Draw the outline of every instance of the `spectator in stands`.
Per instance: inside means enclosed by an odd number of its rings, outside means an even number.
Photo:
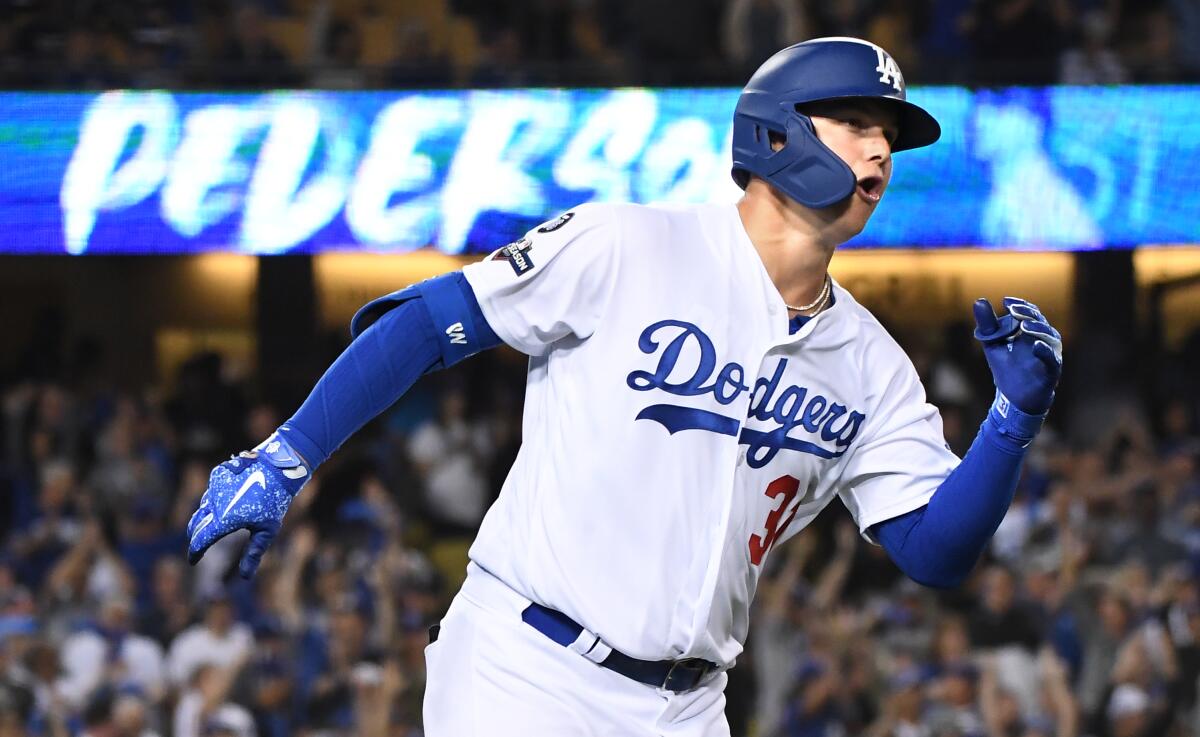
[[[1195,0],[1169,0],[1168,4],[1170,8],[1176,32],[1178,61],[1184,79],[1194,82],[1200,81],[1200,3]]]
[[[402,87],[431,88],[450,86],[452,80],[452,70],[448,57],[435,51],[429,29],[424,21],[414,18],[398,25],[394,59],[386,73],[385,82],[391,86]]]
[[[69,460],[58,458],[40,466],[40,487],[37,494],[37,506],[33,518],[21,530],[16,530],[10,548],[21,581],[34,588],[43,582],[54,565],[80,538],[83,528],[76,511],[76,484],[74,471]]]
[[[1094,611],[1085,604],[1078,613],[1085,646],[1081,670],[1077,686],[1081,704],[1086,714],[1097,714],[1101,712],[1105,689],[1115,665],[1117,652],[1122,645],[1134,639],[1133,634],[1137,629],[1133,608],[1121,591],[1112,586],[1100,592]]]
[[[55,686],[61,674],[59,651],[46,640],[36,639],[31,641],[23,652],[17,651],[22,657],[10,664],[10,673],[29,690],[33,698],[33,709],[26,723],[34,733],[42,732],[62,737],[70,734],[66,723],[76,715]]]
[[[248,709],[231,698],[233,687],[247,662],[251,651],[247,650],[238,653],[227,659],[203,664],[190,675],[187,689],[183,691],[175,709],[173,721],[173,737],[258,737],[253,717]]]
[[[258,732],[263,737],[287,737],[294,732],[293,708],[297,670],[295,650],[296,643],[281,621],[265,617],[254,627],[255,645],[253,655],[246,669],[246,678],[249,690],[249,706],[255,716]]]
[[[1177,30],[1174,20],[1167,8],[1159,6],[1131,14],[1128,24],[1132,30],[1123,54],[1131,73],[1132,81],[1142,83],[1162,83],[1180,80],[1182,72],[1177,61]]]
[[[1164,534],[1160,510],[1160,486],[1153,481],[1137,486],[1122,505],[1124,520],[1111,552],[1115,559],[1125,561],[1136,561],[1146,565],[1149,576],[1155,576],[1166,567],[1184,558],[1186,553],[1181,545]]]
[[[140,500],[166,499],[166,486],[161,468],[155,465],[140,432],[143,420],[140,409],[132,399],[124,398],[117,403],[113,417],[100,433],[96,443],[97,462],[88,478],[88,484],[95,492],[106,508],[125,510],[133,506],[136,498]]]
[[[410,441],[409,452],[424,482],[424,499],[433,520],[442,530],[466,535],[478,525],[490,499],[485,485],[487,461],[494,449],[486,426],[470,421],[466,414],[468,402],[462,390],[455,388],[445,392],[440,401],[438,416],[422,425],[414,432]]]
[[[581,76],[580,83],[621,84],[630,78],[629,61],[617,47],[613,40],[612,21],[605,16],[605,12],[611,9],[616,3],[605,3],[598,0],[585,0],[575,3],[570,30],[574,57],[578,60],[574,65],[580,69]]]
[[[1076,737],[1080,732],[1078,706],[1071,693],[1067,671],[1062,662],[1050,650],[1043,650],[1038,658],[1036,670],[1018,674],[1024,681],[1014,682],[1011,676],[1005,681],[1002,666],[993,655],[985,659],[981,676],[980,711],[988,730],[988,735],[1021,735],[1025,737]]]
[[[150,728],[151,716],[147,702],[139,695],[135,693],[122,693],[116,697],[112,707],[112,737],[161,737],[159,732]]]
[[[35,697],[32,680],[25,671],[23,659],[27,645],[21,641],[27,638],[29,633],[37,628],[31,616],[22,619],[19,623],[15,617],[4,617],[0,622],[0,724],[6,724],[6,720],[11,720],[8,729],[15,730],[29,723],[34,714],[35,706]]]
[[[170,88],[180,85],[179,67],[185,62],[188,51],[187,31],[172,18],[167,3],[152,2],[143,4],[131,13],[130,36],[131,41],[129,75],[133,86],[143,88]]]
[[[346,730],[353,728],[356,690],[361,686],[377,684],[382,677],[379,654],[371,650],[368,643],[369,623],[356,598],[347,594],[331,614],[321,659],[320,668],[311,686],[304,695],[306,722],[317,728],[331,730]]]
[[[809,655],[800,665],[794,678],[795,690],[786,707],[781,734],[785,737],[819,737],[826,734],[844,732],[843,716],[840,712],[839,691],[842,685],[841,674],[835,662],[828,657]]]
[[[179,370],[176,383],[176,393],[166,404],[164,409],[183,452],[206,458],[223,453],[225,447],[236,447],[245,417],[245,409],[240,391],[223,376],[223,361],[220,355],[206,352],[196,355],[184,363]]]
[[[922,680],[919,669],[910,665],[900,668],[888,681],[887,688],[881,695],[882,706],[880,715],[865,733],[868,737],[926,737],[929,733],[921,724],[925,703],[922,687]]]
[[[905,0],[886,0],[879,4],[866,23],[865,37],[886,49],[903,69],[910,70],[909,75],[921,74],[922,67],[917,40],[917,20],[912,3]]]
[[[239,669],[250,655],[254,645],[253,631],[245,624],[236,621],[232,600],[227,592],[216,592],[207,598],[203,606],[202,620],[178,635],[172,643],[168,653],[168,676],[177,688],[189,684],[196,688],[195,675],[202,666],[213,664],[220,666],[237,662]],[[215,675],[208,675],[205,679],[220,678]]]
[[[1122,84],[1128,81],[1129,74],[1117,53],[1108,46],[1111,35],[1111,20],[1106,10],[1096,9],[1085,13],[1080,22],[1080,44],[1065,51],[1060,58],[1058,81],[1063,84],[1082,85]]]
[[[136,594],[139,610],[145,610],[150,603],[155,566],[160,559],[176,559],[178,548],[185,540],[182,528],[170,529],[166,526],[166,506],[163,500],[154,496],[142,496],[131,503],[128,511],[119,517],[120,537],[121,541],[119,551],[125,564],[138,584]]]
[[[165,649],[186,629],[191,625],[195,612],[192,604],[189,583],[183,561],[176,556],[164,557],[155,560],[151,577],[149,600],[142,611],[138,631],[152,638]]]
[[[142,696],[150,703],[157,703],[165,694],[165,666],[162,648],[155,641],[134,632],[133,601],[115,594],[101,603],[97,622],[67,638],[62,647],[61,656],[64,672],[56,687],[57,692],[74,708],[81,708],[105,688],[127,689]]]
[[[33,617],[36,612],[35,603],[29,589],[18,581],[17,571],[11,558],[0,553],[0,623],[15,622]],[[0,636],[5,635],[5,630],[0,627]]]
[[[296,76],[282,50],[270,39],[267,28],[265,11],[254,0],[241,0],[236,6],[229,20],[232,31],[215,61],[221,66],[218,78],[220,82],[231,87],[276,86],[288,86],[296,83]]]
[[[985,727],[978,697],[980,674],[978,667],[966,660],[948,664],[933,682],[927,692],[929,703],[928,711],[923,721],[934,734],[947,733],[967,737],[985,735]]]
[[[1038,648],[1041,638],[1036,621],[1017,599],[1016,581],[1009,570],[1000,566],[992,566],[983,573],[983,588],[979,603],[969,620],[969,636],[975,646],[985,648],[997,648],[1009,645],[1017,645],[1032,653]]]
[[[470,86],[483,88],[520,86],[529,82],[529,71],[522,63],[519,33],[511,26],[506,25],[493,28],[481,29],[481,50],[469,80]]]
[[[308,82],[309,86],[317,89],[344,90],[362,89],[368,85],[367,71],[362,67],[362,39],[357,24],[344,20],[336,20],[329,24],[320,42],[321,53],[314,59],[313,70]]]
[[[770,56],[783,47],[799,42],[811,36],[803,0],[729,0],[725,7],[721,26],[722,45],[725,57],[738,68],[739,74],[751,72]]]

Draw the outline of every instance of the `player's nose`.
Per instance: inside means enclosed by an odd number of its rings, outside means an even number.
[[[879,131],[878,133],[867,137],[865,141],[865,149],[864,153],[867,160],[882,167],[886,165],[890,160],[891,154],[891,146],[883,132]]]

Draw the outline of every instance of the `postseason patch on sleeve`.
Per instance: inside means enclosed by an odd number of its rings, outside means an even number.
[[[492,256],[491,260],[509,262],[518,277],[523,275],[533,268],[534,266],[529,254],[532,244],[528,239],[523,238],[501,248]]]
[[[563,226],[574,217],[574,212],[566,212],[557,218],[544,224],[537,229],[537,233],[549,233],[557,230]]]

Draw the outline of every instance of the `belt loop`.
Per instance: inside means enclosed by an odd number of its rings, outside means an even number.
[[[598,636],[582,627],[580,632],[576,639],[571,644],[567,645],[569,649],[581,655],[585,654],[594,647],[599,640]]]
[[[605,643],[598,636],[594,645],[589,651],[582,653],[584,657],[599,665],[603,663],[609,656],[613,652],[612,648]]]
[[[613,650],[597,635],[583,628],[580,634],[573,643],[566,647],[571,650],[597,664],[601,664]]]

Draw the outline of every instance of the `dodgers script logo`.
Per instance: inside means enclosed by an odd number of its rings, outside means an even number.
[[[671,434],[690,428],[739,437],[739,443],[748,445],[747,464],[753,468],[762,468],[782,449],[808,453],[824,459],[833,459],[843,455],[858,434],[865,416],[806,388],[793,385],[780,387],[788,359],[781,358],[772,375],[755,380],[750,400],[749,417],[764,422],[774,422],[779,426],[767,432],[743,428],[738,436],[739,419],[711,411],[668,404],[653,404],[641,410],[635,418],[660,422]],[[696,396],[711,394],[719,405],[729,405],[751,388],[746,382],[745,369],[732,361],[718,369],[716,350],[712,341],[697,325],[679,320],[663,320],[650,325],[639,335],[638,348],[650,356],[661,351],[655,371],[636,370],[627,375],[627,386],[638,391],[660,390],[679,396]],[[689,345],[699,350],[699,362],[685,379],[672,382],[669,378],[678,366],[683,349]],[[811,439],[793,437],[795,432],[807,433]],[[665,345],[655,335],[666,336]]]

